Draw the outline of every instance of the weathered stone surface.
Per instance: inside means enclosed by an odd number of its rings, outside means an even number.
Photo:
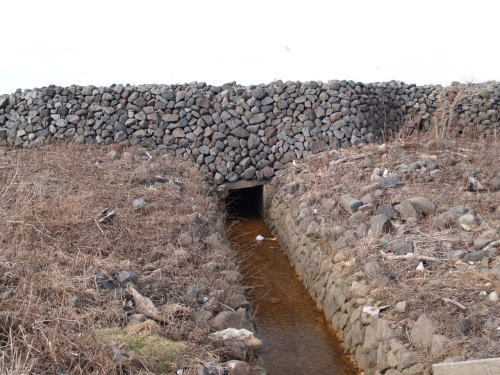
[[[358,208],[362,206],[363,204],[364,203],[351,195],[347,194],[345,194],[341,196],[339,204],[349,213],[353,213],[357,212]]]
[[[433,319],[426,314],[422,314],[418,319],[414,325],[410,333],[410,339],[413,345],[421,348],[430,349],[432,343],[432,339],[436,329],[436,324]]]
[[[225,330],[223,329],[231,328],[253,330],[253,328],[251,324],[245,317],[240,314],[236,312],[222,311],[212,319],[209,322],[210,326],[214,329],[218,331]]]
[[[424,197],[414,197],[407,200],[421,213],[425,215],[429,215],[433,214],[436,210],[437,208],[435,204],[431,201],[428,199]]]
[[[438,87],[408,85],[399,82],[365,84],[351,81],[335,81],[335,83],[287,82],[276,81],[267,85],[245,87],[233,83],[219,87],[198,83],[175,85],[120,85],[109,87],[80,86],[43,88],[16,92],[9,95],[0,95],[0,145],[21,147],[40,145],[54,138],[83,143],[105,144],[128,141],[149,148],[161,147],[163,151],[195,161],[210,178],[215,178],[217,183],[236,182],[244,170],[236,167],[241,158],[249,157],[256,170],[253,179],[258,180],[272,178],[270,167],[276,172],[284,168],[287,163],[324,149],[376,141],[386,129],[394,129],[409,116],[419,116],[424,126],[429,124],[437,104]],[[456,126],[463,127],[470,123],[479,124],[479,130],[492,135],[499,118],[497,82],[481,84],[481,95],[475,94],[461,106]],[[429,215],[436,210],[424,197],[414,197],[409,200],[419,215]],[[379,173],[374,183],[383,189],[399,187],[397,175],[393,172],[384,177]],[[469,175],[469,191],[480,191],[481,182],[478,177]],[[421,170],[424,164],[433,176],[438,176],[436,166],[428,162],[414,167]],[[497,189],[500,184],[498,177],[484,185],[490,189]],[[403,219],[417,216],[412,212]]]
[[[135,282],[138,280],[138,276],[135,272],[131,271],[127,271],[123,270],[125,271],[120,271],[116,277],[116,280],[121,283]]]
[[[391,231],[392,229],[392,224],[389,218],[382,214],[381,215],[377,215],[373,216],[370,220],[370,227],[369,232],[374,233],[386,233]]]
[[[389,218],[394,219],[398,217],[399,215],[392,205],[388,204],[386,204],[378,206],[375,212],[375,215],[383,214]]]

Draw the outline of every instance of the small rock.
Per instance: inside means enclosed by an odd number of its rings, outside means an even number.
[[[461,205],[460,206],[456,206],[447,211],[440,214],[433,219],[434,225],[440,229],[444,229],[450,227],[454,224],[456,219],[461,215],[465,214],[469,210],[465,206]]]
[[[219,313],[219,314],[209,321],[210,326],[215,330],[220,331],[229,328],[253,330],[252,324],[244,317],[240,314],[236,312],[227,311],[223,311]]]
[[[497,302],[498,300],[498,293],[495,291],[493,291],[489,294],[488,299],[492,302]]]
[[[254,350],[257,350],[262,347],[262,343],[259,339],[254,336],[253,332],[246,329],[227,328],[227,329],[222,330],[215,332],[210,335],[211,338],[227,341],[235,341],[243,343],[245,346]],[[240,314],[234,313],[236,314],[241,316]]]
[[[476,250],[478,251],[473,251],[469,253],[464,255],[463,260],[465,262],[478,262],[482,260],[484,255],[484,254],[482,250]]]
[[[357,238],[361,239],[362,238],[365,236],[368,230],[368,225],[364,223],[360,223],[356,228],[356,231],[355,231]]]
[[[467,186],[467,190],[473,192],[481,191],[484,190],[484,186],[481,183],[476,177],[472,176],[471,175],[468,179]]]
[[[346,211],[352,214],[353,213],[357,212],[358,208],[363,205],[363,202],[362,202],[356,198],[351,195],[347,194],[343,194],[345,195],[342,195],[339,203]]]
[[[191,317],[192,321],[196,323],[204,323],[208,321],[212,318],[212,314],[210,311],[204,310],[198,310],[192,312]]]
[[[116,275],[116,280],[121,283],[126,283],[131,282],[133,283],[137,281],[138,279],[138,275],[135,273],[131,271],[124,271],[126,270],[119,272],[117,276]]]
[[[400,313],[404,313],[408,311],[408,303],[405,301],[401,301],[397,303],[396,304],[396,311]]]
[[[95,277],[95,279],[98,289],[111,290],[116,289],[116,285],[110,280],[106,277],[101,275],[99,275]]]
[[[430,173],[429,173],[432,179],[437,180],[441,178],[442,172],[440,169],[433,169],[435,170],[431,170]]]
[[[419,218],[420,215],[414,205],[408,200],[404,200],[404,201],[394,207],[401,217],[403,219],[407,220],[410,218]]]
[[[118,159],[120,155],[119,154],[116,150],[113,150],[107,153],[107,158],[110,160],[116,160]]]
[[[118,364],[124,364],[128,362],[129,362],[129,358],[123,353],[122,354],[121,350],[115,347],[113,347],[112,350],[112,361]]]
[[[356,297],[364,297],[369,294],[369,289],[367,285],[366,284],[361,282],[353,281],[351,286],[351,290]]]
[[[432,214],[436,211],[437,207],[436,206],[433,202],[428,199],[424,197],[414,197],[407,200],[416,207],[418,211],[427,216]]]
[[[181,245],[183,246],[187,246],[191,245],[193,240],[190,234],[186,233],[181,233],[178,238]]]
[[[203,222],[203,214],[202,216],[199,212],[195,212],[193,213],[188,215],[189,220],[193,223],[199,223]]]
[[[208,293],[208,288],[204,285],[197,284],[193,284],[188,286],[186,293],[186,299],[190,302],[196,302],[202,297],[207,295]]]
[[[446,347],[450,341],[447,336],[436,334],[432,336],[431,350],[431,354],[436,357],[440,356],[444,351]]]
[[[413,242],[404,240],[405,239],[399,238],[394,240],[389,244],[389,246],[390,250],[395,254],[404,255],[409,253],[413,253],[414,249],[414,247]]]
[[[225,367],[226,367],[228,371],[228,375],[248,375],[252,374],[250,365],[246,362],[237,360],[232,360],[225,363]]]
[[[376,215],[371,218],[370,223],[370,227],[369,231],[372,233],[386,233],[390,232],[392,228],[392,224],[389,218],[382,214],[380,215]]]
[[[237,271],[229,270],[228,270],[221,271],[221,275],[222,274],[228,283],[234,284],[238,283],[242,280],[243,276]]]
[[[240,307],[244,307],[249,306],[249,302],[243,294],[235,294],[233,295],[232,295],[227,299],[226,304],[234,309],[236,309]]]
[[[382,268],[382,267],[379,262],[371,261],[369,262],[367,262],[364,267],[364,271],[367,276],[373,277],[377,275],[381,272]]]
[[[398,217],[399,216],[397,211],[396,211],[392,205],[388,204],[386,204],[378,206],[375,212],[375,215],[383,214],[389,218],[394,219]]]
[[[143,207],[146,206],[146,203],[144,199],[140,198],[136,199],[135,198],[132,202],[132,205],[134,209],[138,209]]]
[[[473,248],[476,250],[481,250],[495,240],[492,238],[479,237],[474,241]]]
[[[477,227],[476,218],[471,213],[460,216],[458,219],[458,222],[461,227],[465,230],[470,231],[476,227]]]
[[[434,334],[436,329],[436,325],[434,321],[431,317],[426,314],[422,314],[418,319],[414,325],[410,333],[410,337],[411,343],[417,347],[424,348],[430,348],[432,344],[432,338]]]

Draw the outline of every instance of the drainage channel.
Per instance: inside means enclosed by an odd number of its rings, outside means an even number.
[[[264,349],[261,355],[269,375],[300,375],[304,374],[327,375],[353,375],[359,373],[346,355],[332,328],[327,323],[323,313],[318,309],[289,261],[258,212],[260,205],[259,188],[234,190],[228,199],[229,218],[227,224],[227,232],[238,257],[244,277],[244,285],[249,288],[257,323],[257,334],[264,344]],[[258,235],[265,237],[262,241],[255,240]]]

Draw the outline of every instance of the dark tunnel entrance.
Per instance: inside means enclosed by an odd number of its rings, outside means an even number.
[[[230,190],[226,202],[227,211],[230,218],[236,218],[249,217],[262,216],[263,204],[263,186],[257,186],[253,187]]]

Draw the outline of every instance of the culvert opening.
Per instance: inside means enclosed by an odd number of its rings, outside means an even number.
[[[257,186],[245,188],[230,190],[227,198],[226,199],[226,204],[228,212],[230,218],[244,218],[249,217],[262,216],[263,212],[262,202],[263,186]]]
[[[263,186],[231,190],[226,200],[228,213],[227,232],[240,264],[240,268],[256,320],[257,336],[263,341],[264,347],[260,355],[264,365],[269,375],[300,375],[304,374],[327,375],[353,375],[358,373],[352,363],[346,355],[334,331],[328,324],[322,311],[318,309],[299,277],[291,265],[287,256],[281,249],[277,240],[271,233],[263,219]]]

